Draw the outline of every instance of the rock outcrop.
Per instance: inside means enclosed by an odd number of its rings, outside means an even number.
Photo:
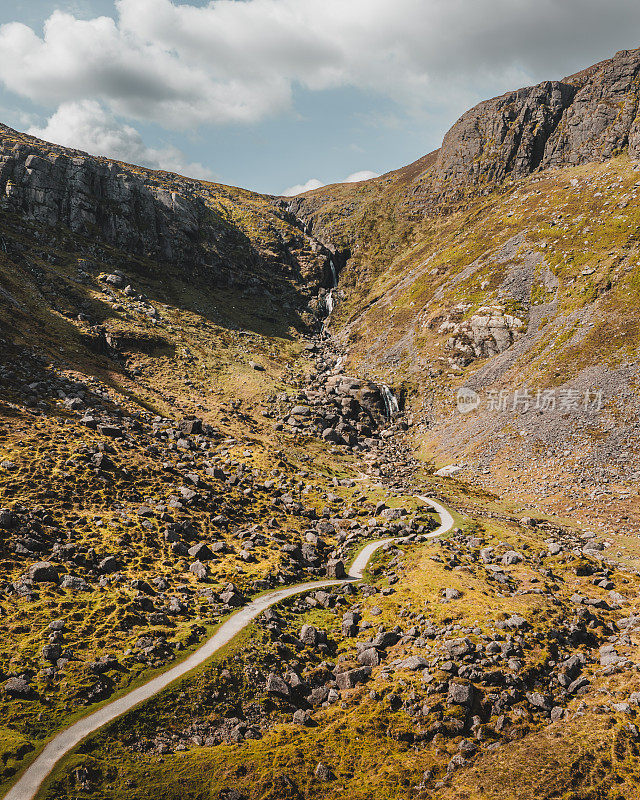
[[[176,174],[149,170],[47,143],[0,125],[0,209],[61,233],[66,231],[127,252],[133,259],[151,261],[180,270],[184,275],[200,276],[222,288],[241,287],[258,289],[269,278],[283,278],[296,283],[321,283],[325,278],[329,254],[311,242],[286,211],[266,198],[246,191],[188,178]]]
[[[290,200],[288,207],[303,220],[320,240],[342,250],[361,249],[357,227],[364,207],[381,208],[390,203],[406,219],[421,219],[425,214],[440,212],[443,207],[468,195],[488,192],[506,180],[522,178],[538,170],[606,160],[627,150],[633,158],[640,158],[639,80],[640,76],[640,49],[618,52],[614,57],[560,81],[546,81],[535,86],[516,90],[480,103],[465,113],[446,134],[440,149],[403,168],[349,189],[339,185],[315,190]]]
[[[431,190],[433,198],[446,196],[466,188],[494,185],[509,177],[524,177],[539,168],[564,166],[605,160],[618,154],[628,147],[631,156],[640,157],[640,121],[638,117],[638,81],[640,73],[640,50],[618,52],[613,58],[563,81],[549,81],[483,102],[466,112],[446,134],[433,171]]]
[[[449,360],[452,366],[464,367],[475,359],[490,357],[505,351],[514,343],[526,329],[526,323],[519,318],[505,312],[502,306],[484,306],[477,309],[475,313],[465,319],[461,319],[468,310],[468,304],[460,304],[454,308],[438,327],[438,333],[448,334],[447,349],[454,352]]]

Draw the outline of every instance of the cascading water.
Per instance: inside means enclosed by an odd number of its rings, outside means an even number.
[[[327,319],[330,316],[335,306],[334,290],[338,287],[338,275],[333,259],[329,259],[329,264],[331,272],[332,288],[329,290],[324,299],[324,308]]]
[[[388,420],[392,419],[400,412],[398,401],[387,384],[380,384],[380,388],[385,407],[385,414]]]
[[[338,285],[338,279],[337,272],[336,268],[332,259],[331,258],[329,262],[331,271],[332,279],[332,285],[335,289]]]
[[[331,314],[334,308],[335,304],[333,293],[333,289],[326,294],[324,302],[325,308],[327,318]]]

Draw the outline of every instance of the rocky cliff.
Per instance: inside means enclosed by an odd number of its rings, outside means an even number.
[[[299,286],[320,281],[326,270],[327,253],[311,243],[284,210],[260,196],[247,191],[186,178],[173,173],[157,172],[53,145],[0,125],[0,210],[14,214],[51,232],[64,230],[93,242],[117,248],[135,259],[151,261],[210,282],[220,287],[256,287],[280,279]]]
[[[447,133],[439,150],[406,167],[359,185],[325,187],[299,196],[291,201],[290,208],[309,224],[320,238],[344,248],[353,248],[362,238],[363,209],[370,209],[367,218],[375,214],[398,217],[397,225],[419,222],[425,216],[453,208],[466,197],[489,192],[506,180],[520,179],[536,171],[552,168],[607,160],[625,151],[633,158],[640,156],[639,80],[640,72],[640,50],[621,51],[611,58],[561,81],[546,81],[533,87],[523,88],[483,102],[466,112]]]

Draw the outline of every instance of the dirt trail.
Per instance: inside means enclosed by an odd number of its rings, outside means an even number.
[[[182,662],[137,688],[88,715],[55,736],[26,770],[4,797],[4,800],[34,800],[42,784],[58,762],[84,739],[102,727],[155,695],[208,659],[229,642],[264,610],[288,597],[316,589],[361,579],[372,556],[378,549],[390,542],[402,542],[406,539],[394,537],[373,541],[366,545],[355,558],[346,579],[308,582],[266,593],[239,610],[220,626],[211,638]],[[453,518],[447,509],[435,500],[422,496],[415,497],[433,508],[440,516],[441,524],[437,529],[426,535],[430,538],[434,538],[448,532],[454,525]]]

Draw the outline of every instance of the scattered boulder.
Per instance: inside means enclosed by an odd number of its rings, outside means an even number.
[[[267,679],[265,689],[267,693],[279,696],[285,698],[289,698],[291,693],[290,687],[288,685],[283,679],[271,672]]]
[[[339,689],[344,690],[353,688],[359,684],[365,682],[370,678],[371,672],[371,667],[367,666],[336,673],[335,679]]]
[[[33,691],[27,679],[23,676],[11,678],[5,682],[4,687],[5,693],[12,697],[23,699],[30,699],[33,695]]]
[[[200,561],[194,561],[189,567],[189,571],[193,574],[200,580],[205,580],[208,574],[208,567]]]
[[[473,704],[474,694],[474,688],[472,684],[466,684],[451,682],[449,685],[447,700],[451,705],[471,706]]]
[[[35,582],[50,582],[57,583],[59,578],[58,570],[54,565],[49,562],[38,562],[30,567],[27,574],[30,579]]]
[[[67,574],[62,577],[61,584],[61,588],[69,590],[73,592],[80,591],[86,591],[90,590],[90,586],[83,578]]]
[[[330,559],[327,563],[326,573],[328,578],[337,579],[342,579],[346,577],[346,574],[343,561],[338,559]]]
[[[317,765],[314,771],[314,775],[318,780],[326,782],[335,779],[335,776],[331,770],[328,766],[321,762],[317,764]]]

